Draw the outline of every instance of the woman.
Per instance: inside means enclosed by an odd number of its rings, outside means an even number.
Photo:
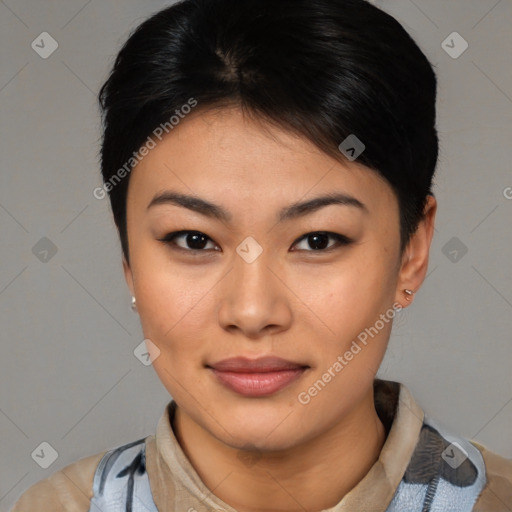
[[[158,423],[156,434],[77,461],[27,490],[13,511],[245,511],[506,511],[512,507],[512,463],[477,443],[449,433],[425,414],[404,385],[375,378],[390,336],[393,319],[412,302],[426,275],[437,205],[431,186],[439,152],[435,120],[436,76],[427,58],[395,19],[363,0],[185,0],[152,16],[131,34],[100,93],[104,124],[102,166],[104,186],[94,191],[97,197],[109,195],[122,246],[125,277],[145,335],[148,357],[172,398]]]

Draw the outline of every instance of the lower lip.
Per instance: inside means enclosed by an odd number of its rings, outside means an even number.
[[[241,373],[225,371],[219,371],[213,368],[211,369],[219,381],[228,388],[242,395],[250,397],[258,397],[270,395],[284,388],[300,377],[304,372],[306,368],[301,368],[290,370],[286,370],[263,373]]]

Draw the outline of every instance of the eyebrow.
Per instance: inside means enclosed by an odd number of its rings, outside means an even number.
[[[290,205],[281,209],[277,217],[278,222],[281,222],[292,219],[305,216],[329,205],[340,205],[354,207],[365,213],[369,213],[368,208],[360,201],[354,197],[344,193],[329,193],[306,201],[293,203]],[[230,222],[232,219],[232,214],[220,206],[196,196],[188,195],[172,191],[166,191],[156,194],[147,206],[146,210],[157,205],[172,204],[183,207],[208,217],[216,219],[225,222]]]

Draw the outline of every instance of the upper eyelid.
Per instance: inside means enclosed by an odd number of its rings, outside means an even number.
[[[331,249],[335,248],[337,244],[342,246],[344,245],[348,245],[354,242],[353,239],[343,234],[324,230],[320,230],[318,231],[311,231],[306,233],[298,238],[293,244],[293,246],[302,241],[308,236],[314,234],[325,234],[329,237],[334,239],[335,243],[326,249],[315,251],[306,251],[304,252],[318,253],[327,252]]]
[[[158,240],[166,244],[170,244],[174,239],[190,234],[197,234],[202,235],[215,244],[218,245],[214,240],[203,232],[198,231],[194,230],[181,230],[177,231],[168,233]],[[188,252],[205,252],[205,249],[185,249],[177,245],[178,248]]]

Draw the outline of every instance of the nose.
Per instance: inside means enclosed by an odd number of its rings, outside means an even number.
[[[224,329],[233,332],[238,331],[248,338],[256,340],[271,334],[275,334],[290,327],[293,316],[289,301],[292,294],[285,284],[286,280],[283,269],[278,265],[270,264],[263,251],[254,261],[249,263],[236,254],[232,268],[222,281],[219,291],[221,296],[218,311],[219,322]]]

